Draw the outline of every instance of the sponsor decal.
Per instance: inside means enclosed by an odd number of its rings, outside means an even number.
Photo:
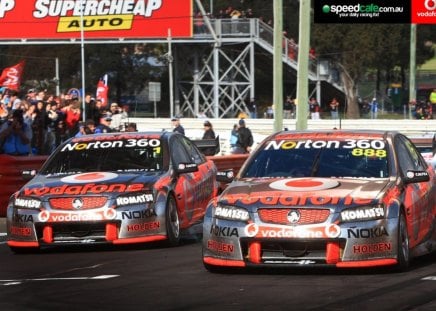
[[[410,4],[409,0],[399,0],[386,2],[385,0],[362,0],[356,1],[334,0],[325,0],[321,1],[316,1],[314,5],[314,21],[317,23],[410,23]]]
[[[389,236],[389,235],[385,227],[381,226],[382,227],[370,228],[351,229],[347,229],[348,238],[377,238],[385,236]]]
[[[160,135],[155,135],[153,134],[151,135],[139,133],[133,133],[129,132],[131,133],[118,133],[115,135],[98,135],[74,137],[71,141],[74,143],[93,142],[100,141],[114,141],[133,140],[149,139],[148,140],[154,139],[158,140],[160,139]]]
[[[341,220],[344,221],[365,220],[375,219],[382,218],[385,216],[385,212],[383,207],[374,207],[370,208],[366,208],[348,209],[341,212]]]
[[[406,176],[409,178],[421,177],[425,177],[429,176],[428,172],[424,171],[413,171],[409,170],[408,172],[407,170]]]
[[[11,226],[10,228],[10,232],[12,235],[21,236],[31,236],[32,230],[32,229],[27,227],[23,227]]]
[[[13,222],[33,222],[33,215],[17,214],[13,214],[12,218],[13,220]]]
[[[45,210],[40,212],[38,215],[38,220],[41,222],[65,222],[88,221],[92,221],[111,220],[115,219],[116,215],[116,211],[112,208],[99,211],[89,211],[67,212],[62,211],[58,212],[49,211]]]
[[[221,218],[225,219],[234,220],[247,221],[249,218],[249,214],[247,210],[239,208],[225,207],[221,206],[217,206],[215,209],[215,216]]]
[[[244,231],[245,235],[249,237],[264,238],[337,238],[340,234],[340,227],[334,224],[318,226],[300,226],[294,227],[274,225],[265,226],[252,223],[245,226]]]
[[[207,248],[217,252],[232,253],[234,252],[234,245],[226,243],[219,242],[212,240],[208,240],[207,243]]]
[[[80,151],[84,150],[97,149],[109,149],[122,148],[149,147],[154,148],[160,146],[160,139],[143,139],[134,139],[120,140],[110,141],[112,140],[100,141],[99,140],[88,142],[75,142],[73,141],[63,146],[63,148],[59,151],[61,152]]]
[[[54,195],[75,195],[92,194],[96,194],[118,192],[135,192],[144,190],[144,185],[139,183],[126,185],[127,184],[98,184],[90,183],[92,184],[80,185],[64,185],[56,187],[27,188],[23,189],[24,195],[28,196],[35,195],[33,196]]]
[[[284,179],[273,182],[269,186],[274,189],[280,190],[291,191],[310,191],[330,189],[338,186],[339,182],[333,180],[318,178],[295,178],[293,179]]]
[[[413,0],[412,3],[412,23],[417,24],[436,24],[436,1],[434,0]]]
[[[127,231],[132,232],[140,232],[156,230],[160,228],[160,222],[158,221],[154,221],[152,222],[141,223],[139,224],[127,225]]]
[[[392,244],[390,243],[375,243],[373,244],[361,244],[353,245],[353,253],[358,254],[362,254],[381,253],[390,252],[392,249]]]
[[[210,234],[220,237],[233,237],[231,236],[239,237],[239,234],[237,228],[226,227],[222,227],[217,225],[212,225],[210,230]]]
[[[378,202],[376,199],[360,198],[348,196],[343,197],[339,197],[324,195],[317,196],[309,194],[301,194],[289,195],[288,193],[280,191],[273,191],[269,192],[254,192],[249,194],[245,193],[240,193],[227,195],[221,201],[225,200],[227,204],[236,205],[240,204],[247,205],[254,204],[271,205],[294,206],[299,206],[314,205],[318,206],[327,205],[342,205],[346,206],[355,205],[373,205]]]
[[[0,38],[45,39],[80,38],[80,33],[83,29],[86,38],[96,38],[100,39],[109,38],[130,38],[167,37],[169,28],[173,37],[192,37],[192,0],[180,0],[176,2],[168,0],[63,0],[28,0],[24,1],[12,0],[1,0],[0,5],[0,17],[4,26],[0,31]]]
[[[360,140],[350,139],[345,139],[344,141],[334,140],[310,140],[278,140],[270,141],[265,145],[265,150],[283,150],[306,149],[322,149],[326,148],[331,149],[350,149],[353,156],[360,157],[364,156],[369,157],[375,157],[382,158],[387,156],[387,153],[385,149],[385,142],[382,140],[374,140],[364,139]]]
[[[331,149],[337,149],[341,148],[346,149],[368,149],[383,150],[385,147],[385,142],[382,140],[374,140],[364,139],[358,140],[354,139],[334,140],[315,140],[310,139],[306,140],[279,140],[271,141],[267,143],[264,149],[267,150],[271,149],[275,150],[304,149],[322,149],[326,148]]]
[[[96,182],[100,182],[114,179],[118,177],[118,174],[107,172],[91,172],[89,173],[85,173],[77,174],[61,178],[61,181],[65,183],[81,183]]]
[[[14,206],[20,208],[31,208],[36,209],[40,208],[42,204],[40,200],[37,200],[29,198],[16,198],[14,202]]]
[[[134,195],[128,196],[122,196],[117,198],[115,203],[119,206],[124,206],[129,205],[146,203],[153,202],[154,200],[153,194],[149,193],[145,193],[145,194]]]
[[[123,220],[127,219],[131,220],[132,219],[143,219],[152,217],[157,215],[154,209],[146,209],[148,210],[136,211],[125,211],[121,212],[121,216]]]
[[[197,165],[194,163],[182,163],[178,164],[178,169],[182,170],[191,168],[195,168]]]

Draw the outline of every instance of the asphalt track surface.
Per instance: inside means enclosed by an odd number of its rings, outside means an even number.
[[[436,253],[414,261],[410,270],[401,274],[384,269],[358,270],[313,270],[303,269],[281,270],[256,270],[215,274],[204,269],[201,259],[201,245],[199,241],[185,241],[180,247],[168,248],[160,244],[138,245],[134,247],[88,247],[51,249],[38,253],[17,255],[12,253],[4,242],[6,236],[0,235],[0,311],[41,310],[361,310],[436,310]]]

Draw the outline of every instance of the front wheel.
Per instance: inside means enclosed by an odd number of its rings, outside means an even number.
[[[171,246],[175,246],[179,244],[180,242],[180,223],[175,199],[171,194],[168,198],[166,208],[166,231],[167,235],[168,243]]]
[[[398,262],[397,267],[398,270],[403,271],[409,267],[410,261],[409,239],[408,235],[406,219],[404,213],[405,212],[401,212],[399,217],[398,228],[398,237],[397,258]]]

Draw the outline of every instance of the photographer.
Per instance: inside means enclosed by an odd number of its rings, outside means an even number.
[[[24,123],[23,114],[22,110],[18,109],[13,112],[9,121],[4,124],[1,128],[0,132],[1,152],[6,154],[13,155],[28,155],[30,151],[30,144],[31,130],[28,125]]]

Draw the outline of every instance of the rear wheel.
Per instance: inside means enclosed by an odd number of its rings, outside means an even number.
[[[406,219],[403,211],[402,210],[399,217],[398,230],[398,242],[397,257],[398,261],[397,268],[401,271],[405,270],[409,267],[410,261],[409,239],[408,235]]]
[[[179,244],[180,242],[180,223],[175,199],[171,194],[168,198],[166,208],[166,231],[167,235],[168,243],[171,246],[175,246]]]

